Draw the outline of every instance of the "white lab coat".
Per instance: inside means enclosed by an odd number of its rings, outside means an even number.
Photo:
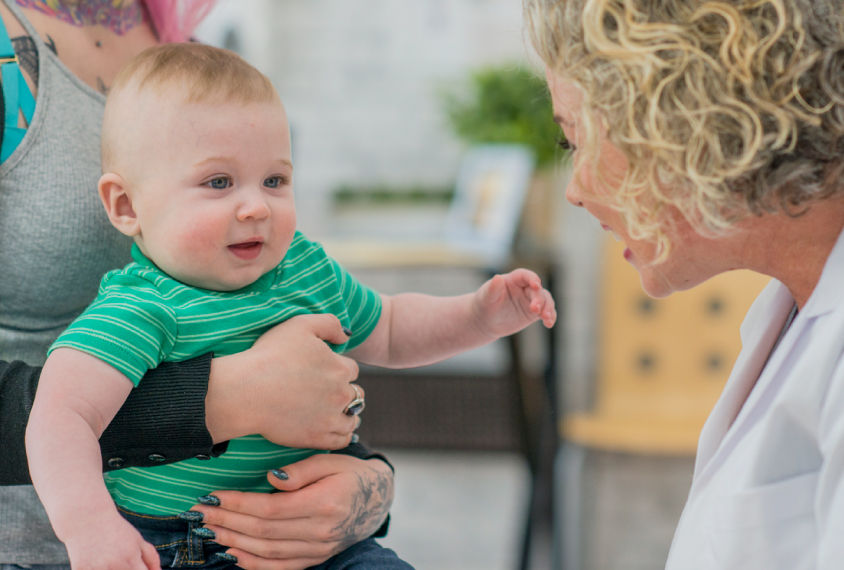
[[[795,301],[783,285],[774,279],[752,305],[741,328],[742,349],[727,384],[701,433],[690,495],[674,537],[667,564],[667,570],[719,569],[800,570],[807,569],[830,570],[844,568],[844,349],[844,232],[829,256],[819,282],[804,308],[799,312],[765,368],[761,371]]]

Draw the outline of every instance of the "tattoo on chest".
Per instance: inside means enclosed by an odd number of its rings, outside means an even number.
[[[56,47],[55,42],[52,37],[48,34],[46,35],[47,39],[44,44],[56,55],[58,55]]]
[[[102,94],[107,95],[109,94],[110,88],[109,86],[106,86],[101,77],[97,76],[97,85],[98,89]]]
[[[30,8],[75,26],[88,26],[99,25],[105,27],[118,35],[122,35],[144,22],[145,14],[139,0],[87,0],[83,2],[79,0],[15,0],[18,5],[24,8]]]
[[[29,74],[35,84],[38,85],[38,80],[39,58],[36,46],[34,40],[28,36],[20,36],[11,39],[14,50],[17,54],[20,67]]]
[[[35,42],[30,36],[18,36],[20,37],[10,38],[18,58],[21,68],[29,74],[36,86],[38,85],[39,75],[39,56]],[[54,40],[47,34],[46,46],[58,56]]]
[[[389,511],[393,497],[393,490],[392,481],[390,477],[376,470],[371,470],[368,477],[358,475],[358,489],[353,498],[352,508],[348,517],[332,530],[332,537],[341,543],[339,552],[371,535],[379,528]]]

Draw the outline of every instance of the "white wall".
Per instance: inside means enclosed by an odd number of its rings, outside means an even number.
[[[198,34],[199,39],[220,45],[228,28],[239,29],[241,53],[273,80],[288,110],[294,139],[295,180],[301,228],[314,238],[328,231],[327,196],[339,184],[447,185],[453,182],[463,146],[449,134],[437,93],[466,79],[468,72],[484,65],[523,61],[526,57],[519,0],[222,0]]]

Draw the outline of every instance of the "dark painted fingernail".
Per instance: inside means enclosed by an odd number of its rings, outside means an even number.
[[[217,558],[219,560],[231,563],[237,563],[238,559],[234,556],[228,553],[216,553],[215,555]]]
[[[355,444],[359,442],[359,438],[360,439],[358,434],[352,434],[350,442],[351,444]]]
[[[213,506],[220,506],[220,499],[212,495],[208,495],[197,498],[197,500],[200,504],[204,505]]]
[[[271,471],[272,475],[281,480],[285,481],[289,479],[289,476],[284,470],[280,469],[272,469]]]
[[[345,335],[350,337],[351,335],[352,337],[352,331],[349,327],[343,326],[342,325],[342,330]]]
[[[213,530],[208,528],[201,527],[199,528],[195,528],[191,530],[195,535],[205,539],[216,539],[216,534]]]
[[[189,522],[201,522],[204,517],[203,513],[195,511],[188,511],[179,514],[178,519]]]

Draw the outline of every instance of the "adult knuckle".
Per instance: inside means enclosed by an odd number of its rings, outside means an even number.
[[[341,543],[337,542],[323,542],[318,545],[317,549],[317,554],[319,558],[327,559],[337,554],[341,551]]]
[[[359,374],[359,367],[356,361],[355,361],[351,359],[347,359],[349,367],[349,370],[353,376],[353,380],[357,378]]]
[[[277,501],[269,500],[263,503],[262,503],[258,510],[259,511],[257,516],[262,519],[269,520],[274,520],[278,518],[280,514],[280,509],[276,502]],[[256,521],[256,524],[260,525],[262,524]]]
[[[332,521],[339,518],[344,517],[347,513],[347,505],[336,499],[330,499],[325,501],[320,510],[323,517],[325,517]]]
[[[207,511],[203,511],[203,524],[212,524],[227,527],[230,519],[229,511],[221,509],[211,509]],[[227,502],[227,508],[237,510],[237,505],[233,503]]]
[[[328,541],[332,539],[335,532],[336,526],[328,521],[322,521],[314,527],[315,536],[321,541],[317,544],[322,547],[327,547]]]
[[[256,524],[253,529],[252,535],[254,538],[265,539],[271,539],[275,537],[273,529],[270,524]]]
[[[268,558],[276,560],[282,560],[288,556],[287,550],[282,543],[278,542],[270,542],[266,544],[263,554],[262,554],[264,558]]]
[[[331,369],[332,379],[340,383],[347,383],[348,381],[349,368],[344,357],[332,353],[331,358]]]

